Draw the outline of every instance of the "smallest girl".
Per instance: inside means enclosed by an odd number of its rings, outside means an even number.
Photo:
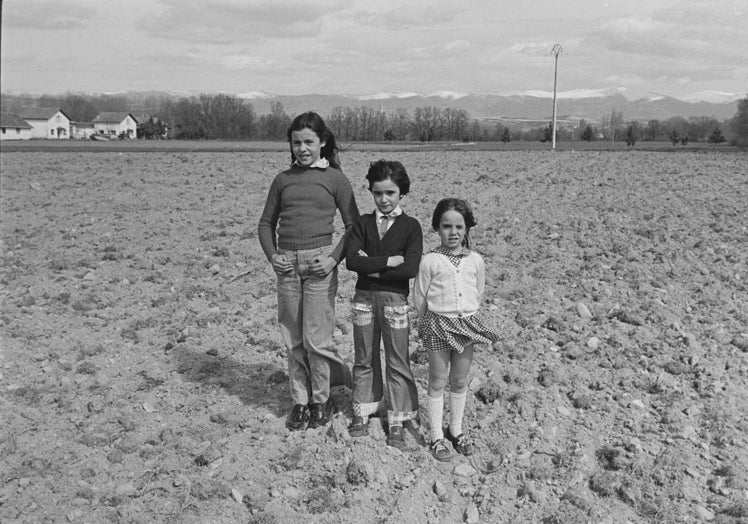
[[[429,354],[429,377],[427,403],[430,424],[431,452],[438,461],[449,461],[452,455],[445,441],[450,441],[455,451],[466,456],[473,454],[473,445],[462,426],[467,393],[468,375],[472,362],[475,342],[490,344],[500,339],[499,335],[485,324],[478,311],[485,291],[485,268],[483,258],[469,247],[469,230],[477,224],[469,204],[462,199],[449,198],[439,201],[433,213],[431,224],[442,244],[422,258],[413,291],[413,302],[419,317],[419,333]],[[450,387],[450,411],[448,428],[442,428],[444,404],[443,395],[448,382]]]

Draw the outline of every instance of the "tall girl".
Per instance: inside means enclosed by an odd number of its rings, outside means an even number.
[[[475,343],[491,343],[499,340],[499,335],[486,325],[478,312],[485,291],[485,268],[483,259],[477,252],[470,250],[469,232],[476,222],[469,204],[462,199],[448,198],[440,201],[434,210],[431,224],[441,241],[440,245],[422,258],[414,286],[413,297],[414,305],[419,316],[419,333],[429,353],[429,378],[427,404],[430,423],[431,450],[434,457],[441,461],[450,461],[451,453],[446,441],[450,441],[456,452],[467,456],[473,454],[473,445],[462,425],[467,393],[467,379],[472,362]],[[450,387],[449,401],[450,405],[449,424],[447,428],[442,428],[444,404],[443,395],[448,383]]]
[[[327,423],[332,413],[329,390],[336,385],[351,385],[351,373],[334,346],[332,337],[335,324],[335,299],[338,281],[338,264],[343,256],[345,234],[336,245],[332,245],[334,216],[339,211],[346,230],[350,229],[359,214],[350,182],[340,169],[337,144],[334,135],[319,115],[313,112],[307,112],[295,117],[287,131],[292,163],[290,168],[278,174],[272,182],[258,226],[258,235],[261,246],[277,277],[278,317],[282,338],[287,349],[289,378],[293,407],[286,421],[286,427],[292,431],[318,427]]]

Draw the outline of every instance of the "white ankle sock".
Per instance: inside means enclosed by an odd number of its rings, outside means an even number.
[[[428,413],[429,415],[431,441],[439,440],[443,438],[442,424],[443,412],[443,396],[441,396],[434,398],[427,396]]]
[[[362,417],[366,421],[372,414],[376,413],[381,410],[383,406],[383,401],[377,402],[362,403],[357,405],[358,409],[354,406],[354,413]]]
[[[459,394],[450,392],[450,420],[449,424],[450,432],[453,436],[457,437],[463,432],[462,427],[462,423],[466,401],[466,392]]]

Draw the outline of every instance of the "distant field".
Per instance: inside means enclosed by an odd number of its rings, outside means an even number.
[[[192,141],[172,140],[153,141],[149,140],[130,140],[103,142],[84,140],[30,140],[26,141],[4,141],[0,146],[1,152],[128,152],[242,152],[285,151],[288,145],[283,141],[239,141],[217,140]],[[550,144],[538,142],[511,142],[507,144],[496,142],[478,142],[474,143],[450,142],[356,142],[340,144],[343,149],[357,151],[442,151],[446,150],[485,151],[542,151],[551,149]],[[597,142],[557,142],[557,151],[587,150],[592,151],[623,151],[628,149],[643,151],[736,151],[733,146],[696,143],[674,147],[669,141],[639,142],[631,149],[624,142],[595,141]]]

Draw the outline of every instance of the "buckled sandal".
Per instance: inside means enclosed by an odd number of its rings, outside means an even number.
[[[432,455],[439,461],[446,462],[450,460],[452,455],[447,444],[447,440],[443,438],[431,442],[430,446]]]
[[[455,436],[451,434],[451,429],[447,427],[444,431],[445,438],[449,440],[456,452],[465,456],[471,456],[474,451],[474,447],[472,441],[469,436],[464,433]]]

